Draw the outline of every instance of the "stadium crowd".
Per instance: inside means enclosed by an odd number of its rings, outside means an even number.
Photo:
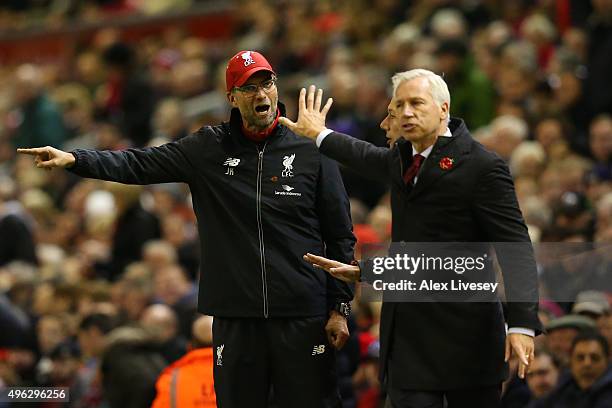
[[[169,12],[176,12],[187,11],[193,6],[204,2],[200,0],[54,0],[6,0],[0,3],[0,32],[17,32],[28,29],[39,30],[61,28],[74,23],[98,23],[105,20],[109,21],[119,16],[158,15]]]
[[[386,114],[391,74],[420,66],[444,75],[451,91],[451,116],[462,117],[480,142],[509,162],[519,200],[533,243],[567,243],[541,258],[541,318],[548,332],[535,340],[539,351],[525,382],[515,375],[516,362],[511,361],[511,377],[504,386],[504,407],[571,406],[597,407],[612,406],[612,372],[608,342],[612,342],[612,261],[606,246],[612,242],[612,91],[606,84],[612,69],[612,0],[475,0],[235,1],[234,34],[228,41],[212,42],[175,29],[134,44],[123,42],[120,30],[103,28],[65,62],[0,66],[0,386],[69,386],[73,407],[149,406],[155,395],[155,382],[163,368],[204,343],[194,337],[191,326],[197,315],[198,245],[191,202],[186,186],[172,184],[143,187],[81,179],[65,171],[45,171],[35,168],[30,157],[16,155],[16,147],[52,146],[68,150],[75,148],[116,149],[157,145],[183,137],[203,125],[219,123],[229,118],[224,86],[225,60],[240,49],[256,49],[265,54],[276,69],[289,117],[295,117],[298,89],[313,82],[335,99],[327,126],[384,147],[384,133],[377,127]],[[345,407],[378,407],[383,401],[377,377],[379,303],[366,301],[357,295],[351,326],[352,338],[338,358]],[[391,214],[386,187],[344,171],[343,177],[350,196],[358,258],[389,242]],[[88,7],[106,11],[150,2],[110,1],[57,1],[1,2],[0,21],[26,21],[44,6],[72,19],[91,18]],[[191,1],[166,1],[169,6],[186,7]],[[577,245],[589,251],[567,255]]]

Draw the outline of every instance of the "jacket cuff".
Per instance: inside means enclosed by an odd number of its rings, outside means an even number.
[[[316,144],[317,148],[319,148],[324,139],[330,134],[333,133],[333,130],[329,129],[324,129],[324,130],[320,132],[316,139]]]
[[[71,167],[68,169],[71,169],[77,167],[78,165],[79,159],[78,161],[78,156],[74,151],[69,152],[72,154],[75,159],[75,161]]]
[[[522,334],[527,335],[531,337],[535,337],[535,331],[532,329],[520,327],[512,327],[507,330],[507,334],[514,334],[512,333],[518,334]]]

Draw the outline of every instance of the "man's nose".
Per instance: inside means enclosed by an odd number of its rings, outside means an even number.
[[[387,117],[381,121],[380,125],[379,125],[382,130],[388,131],[390,129],[389,122],[389,118]]]
[[[411,117],[414,116],[414,113],[410,105],[409,104],[405,104],[402,108],[401,112],[403,116],[407,117]]]

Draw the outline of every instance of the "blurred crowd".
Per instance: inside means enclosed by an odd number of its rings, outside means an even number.
[[[478,141],[507,160],[514,178],[518,199],[534,243],[583,244],[581,255],[549,253],[541,263],[541,316],[549,332],[537,339],[539,353],[525,382],[518,378],[511,360],[511,378],[504,386],[504,407],[536,407],[545,399],[612,406],[612,380],[608,344],[612,339],[612,318],[609,301],[612,290],[612,250],[596,250],[612,242],[612,93],[607,81],[612,69],[612,0],[349,0],[275,1],[234,1],[233,37],[213,42],[174,28],[134,43],[123,42],[121,30],[103,29],[75,50],[70,59],[42,65],[28,64],[0,67],[0,378],[0,385],[70,386],[72,407],[129,406],[115,401],[133,401],[134,406],[147,406],[155,395],[155,380],[163,368],[194,349],[192,326],[195,318],[199,255],[189,190],[183,185],[128,186],[79,178],[65,171],[45,171],[35,168],[30,157],[17,157],[15,148],[51,145],[66,150],[77,148],[116,149],[157,145],[183,137],[203,125],[225,121],[229,112],[223,84],[226,59],[241,49],[255,49],[267,56],[279,75],[279,100],[287,105],[288,116],[295,118],[298,89],[314,82],[335,100],[326,126],[383,147],[385,134],[377,127],[386,114],[392,73],[413,68],[426,68],[443,75],[451,91],[450,115],[463,118]],[[345,407],[377,407],[382,397],[377,378],[379,303],[357,298],[351,323],[353,336],[338,360]],[[138,7],[188,7],[192,0],[157,1],[104,0],[90,1],[29,1],[5,1],[0,4],[0,26],[18,29],[43,23],[50,27],[77,20],[98,19],[119,11],[138,12]],[[351,199],[358,258],[389,242],[391,214],[386,186],[343,170],[343,177]]]
[[[169,12],[175,12],[188,11],[190,7],[206,1],[202,0],[3,0],[0,4],[0,32],[17,32],[28,29],[38,30],[45,29],[60,29],[65,27],[69,24],[80,23],[99,23],[105,20],[109,21],[115,17],[143,15],[145,16],[158,15]]]

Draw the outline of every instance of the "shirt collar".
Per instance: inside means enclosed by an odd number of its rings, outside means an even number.
[[[422,156],[426,159],[430,154],[433,149],[434,145],[432,145],[420,153],[418,153],[414,147],[412,147],[412,156],[419,154]],[[447,137],[452,137],[452,134],[449,128],[447,126],[445,133],[440,136]]]

